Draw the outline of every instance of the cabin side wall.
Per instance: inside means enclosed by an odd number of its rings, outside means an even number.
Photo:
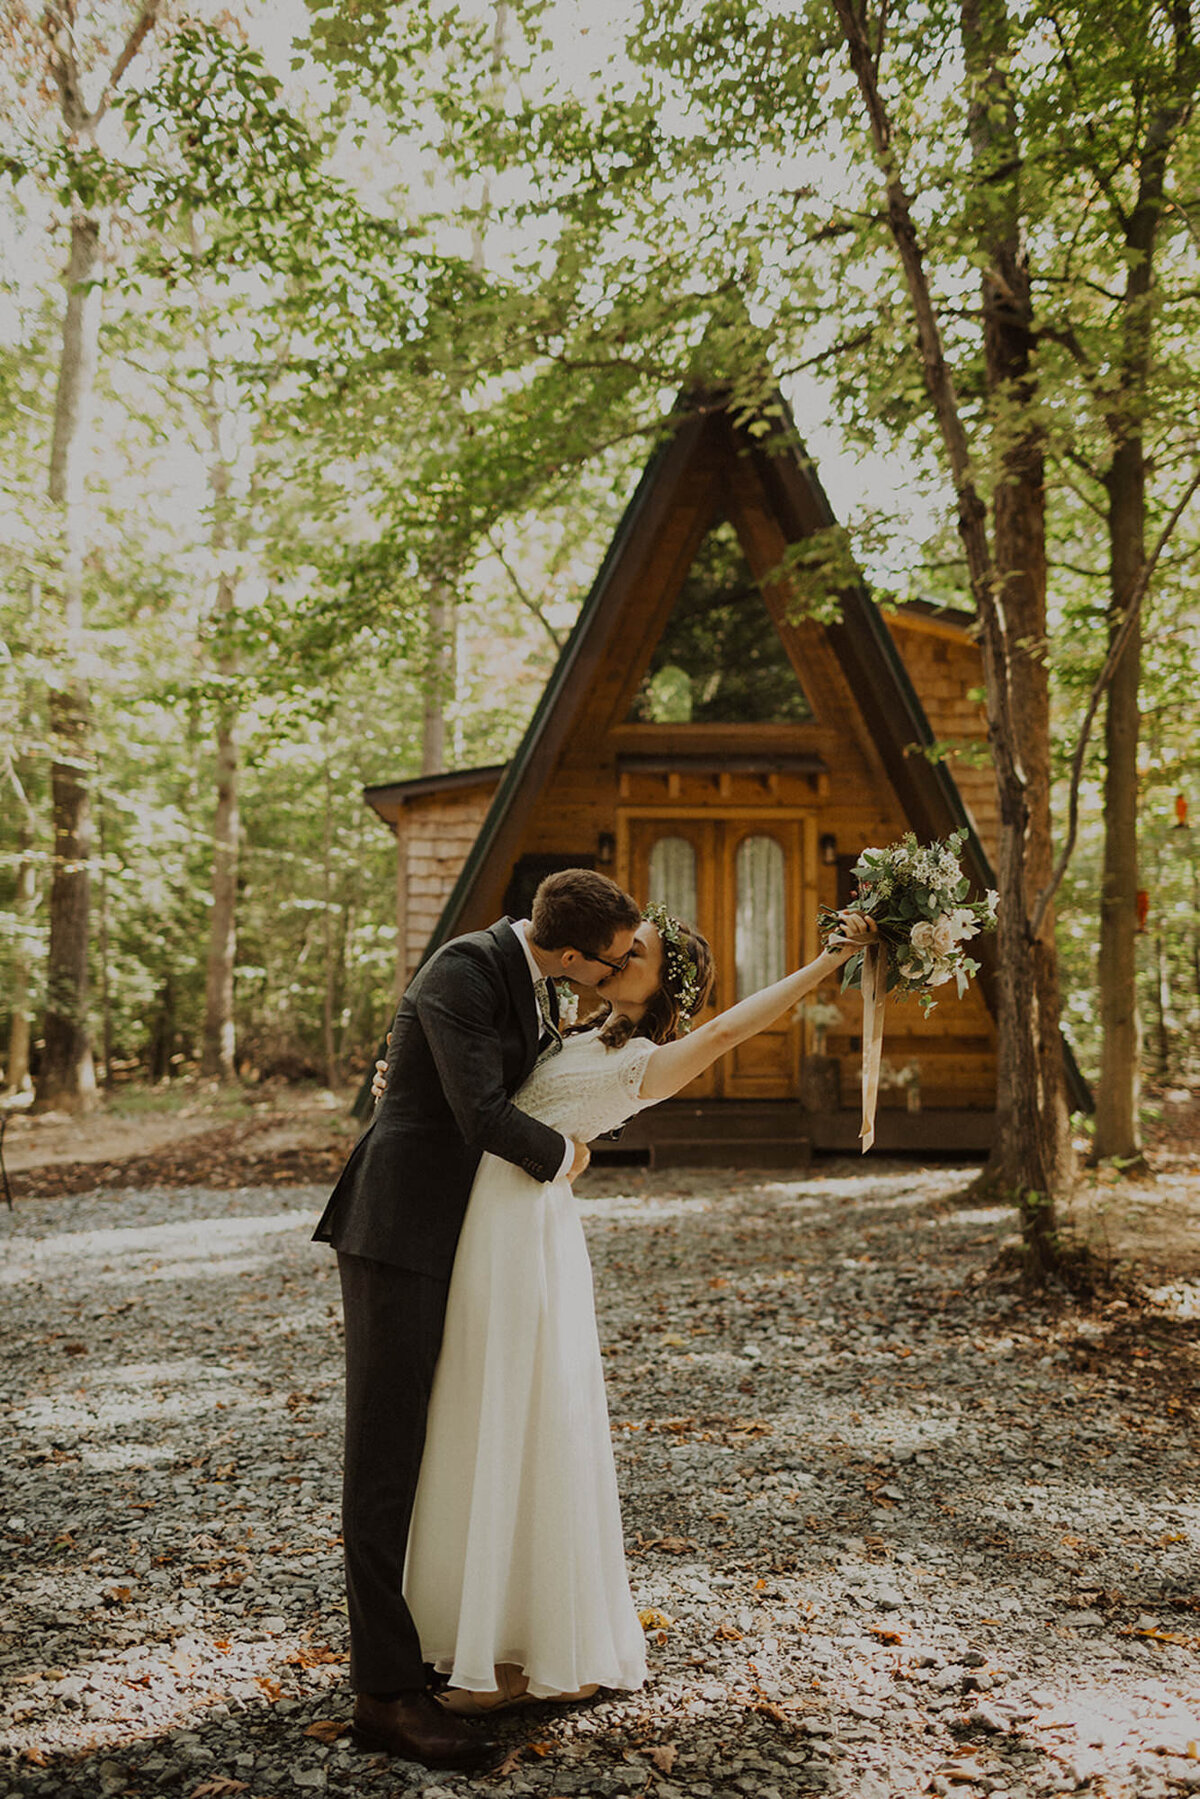
[[[994,773],[987,748],[987,719],[983,702],[977,696],[983,689],[984,675],[981,651],[960,627],[892,613],[886,621],[938,741],[980,745],[982,755],[950,755],[945,761],[993,867],[998,857],[998,812]]]
[[[419,964],[486,815],[496,788],[418,797],[402,806],[397,824],[397,983],[401,992]]]

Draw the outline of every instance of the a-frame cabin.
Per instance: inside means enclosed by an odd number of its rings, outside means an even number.
[[[765,439],[738,425],[722,405],[690,395],[644,473],[516,755],[508,765],[369,788],[365,798],[397,831],[400,976],[449,936],[526,910],[540,876],[567,864],[602,868],[640,898],[660,900],[708,934],[718,962],[718,1003],[727,1004],[815,954],[817,904],[846,902],[851,864],[866,845],[890,842],[911,827],[924,839],[969,826],[967,862],[979,886],[989,886],[995,791],[990,769],[920,754],[934,739],[984,739],[981,662],[964,614],[917,606],[884,615],[859,585],[842,592],[840,623],[790,622],[788,589],[776,578],[787,548],[835,521],[798,437]],[[861,1000],[831,988],[819,997],[840,1004],[840,1023],[826,1026],[821,1059],[811,1018],[794,1018],[745,1045],[681,1096],[631,1124],[619,1150],[660,1162],[798,1163],[810,1147],[848,1149],[856,1145]],[[889,1005],[877,1146],[938,1151],[982,1151],[991,1140],[995,1087],[995,1036],[986,976],[961,1002],[946,988],[928,1021],[914,1003]]]

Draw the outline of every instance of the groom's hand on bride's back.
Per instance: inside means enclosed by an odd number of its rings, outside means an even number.
[[[586,1144],[575,1142],[573,1160],[566,1177],[572,1184],[576,1179],[589,1165],[591,1158],[591,1153],[589,1148]]]
[[[385,1059],[378,1059],[375,1064],[375,1072],[372,1080],[371,1091],[374,1102],[378,1103],[386,1089],[386,1074],[387,1064]],[[385,1039],[386,1044],[390,1046],[391,1033],[389,1030]]]

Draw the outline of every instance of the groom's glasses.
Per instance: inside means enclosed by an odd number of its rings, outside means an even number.
[[[627,966],[633,954],[632,949],[619,959],[614,961],[593,952],[579,952],[586,960],[598,963],[615,973],[621,973]]]

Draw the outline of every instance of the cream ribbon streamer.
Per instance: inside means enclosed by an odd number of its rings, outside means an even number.
[[[862,1124],[860,1134],[862,1153],[866,1153],[873,1145],[883,1040],[887,973],[887,944],[878,939],[864,948],[861,978],[864,1010],[862,1044]]]

